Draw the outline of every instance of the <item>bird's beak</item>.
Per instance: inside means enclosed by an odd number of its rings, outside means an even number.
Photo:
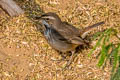
[[[45,19],[40,16],[36,16],[38,17],[34,17],[35,20],[40,22],[41,24]]]
[[[35,19],[40,21],[40,24],[41,22],[44,26],[45,25],[49,26],[50,25],[46,22],[44,17],[35,17]]]

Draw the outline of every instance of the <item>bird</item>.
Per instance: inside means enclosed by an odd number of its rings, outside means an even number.
[[[62,52],[66,52],[69,51],[74,50],[74,49],[77,45],[72,44],[65,38],[56,30],[52,27],[50,26],[52,25],[50,25],[45,21],[43,19],[42,24],[44,24],[44,35],[46,39],[50,45],[51,46],[55,49]],[[80,43],[83,44],[85,43]]]
[[[64,53],[69,52],[73,53],[72,54],[69,61],[68,62],[66,66],[69,66],[71,63],[73,59],[73,56],[75,52],[76,47],[83,45],[83,46],[86,45],[87,45],[87,43],[84,39],[86,36],[87,32],[91,31],[94,28],[102,24],[104,24],[104,21],[102,21],[96,24],[94,24],[91,26],[89,26],[83,29],[79,29],[75,27],[67,22],[62,21],[59,16],[55,13],[51,12],[47,12],[49,13],[46,13],[42,15],[39,17],[40,16],[36,17],[35,18],[35,19],[40,20],[42,25],[43,25],[43,33],[44,31],[43,36],[44,34],[45,38],[50,46],[56,50],[57,50]]]

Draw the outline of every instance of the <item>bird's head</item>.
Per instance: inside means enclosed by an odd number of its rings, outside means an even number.
[[[46,13],[42,15],[42,16],[37,18],[36,16],[36,20],[37,19],[45,20],[48,24],[55,25],[53,26],[60,25],[58,24],[62,21],[61,20],[58,15],[52,12],[48,12],[50,13]]]

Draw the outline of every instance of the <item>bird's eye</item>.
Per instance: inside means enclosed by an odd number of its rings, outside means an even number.
[[[46,18],[46,20],[49,20],[49,18]]]

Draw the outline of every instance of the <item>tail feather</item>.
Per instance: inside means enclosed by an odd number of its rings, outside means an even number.
[[[87,27],[80,32],[82,38],[85,38],[87,34],[95,28],[99,26],[100,25],[104,24],[106,22],[103,21],[101,22],[99,22],[90,26]]]

